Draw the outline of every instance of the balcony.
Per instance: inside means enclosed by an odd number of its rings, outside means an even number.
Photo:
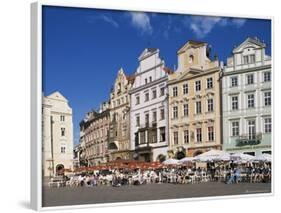
[[[136,147],[141,146],[149,146],[149,144],[152,144],[157,143],[158,138],[157,137],[157,129],[152,127],[150,128],[144,129],[139,131],[136,133],[135,134],[135,145]]]
[[[151,122],[150,123],[148,122],[144,123],[146,124],[141,124],[139,127],[139,129],[142,129],[155,128],[157,127],[157,122],[155,121]]]
[[[252,146],[260,144],[262,139],[262,133],[257,133],[253,135],[251,135],[247,134],[239,136],[236,140],[236,145],[237,147],[246,146]]]

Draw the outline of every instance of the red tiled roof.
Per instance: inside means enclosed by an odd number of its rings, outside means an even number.
[[[175,72],[171,69],[167,67],[164,67],[163,69],[167,74],[171,74]]]
[[[135,77],[135,75],[129,75],[131,76],[127,75],[126,76],[127,80],[131,83],[134,83]]]

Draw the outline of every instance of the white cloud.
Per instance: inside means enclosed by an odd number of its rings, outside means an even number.
[[[246,20],[247,19],[239,18],[233,18],[232,20],[232,24],[236,25],[235,26],[239,28],[243,26],[245,24]]]
[[[195,33],[198,38],[202,38],[206,36],[209,32],[210,33],[214,26],[220,22],[222,23],[220,24],[225,24],[223,19],[219,17],[211,17],[197,16],[193,16],[190,21],[190,29]]]
[[[104,21],[110,24],[116,28],[120,27],[119,26],[119,24],[110,17],[108,16],[102,15],[100,18]]]
[[[103,21],[112,25],[113,27],[118,28],[119,26],[119,24],[114,20],[113,20],[111,16],[102,15],[100,16],[88,16],[87,18],[89,23],[95,23],[101,20],[102,21]]]
[[[230,18],[232,19],[221,17],[201,16],[191,16],[193,17],[184,19],[184,22],[185,26],[189,27],[198,38],[203,38],[213,30],[213,29],[216,25],[221,27],[230,26],[235,26],[239,28],[243,26],[245,24],[246,20],[247,19],[235,18]]]
[[[141,12],[130,12],[129,14],[131,18],[131,22],[134,27],[141,31],[141,33],[144,33],[151,34],[153,30],[151,24],[150,25],[150,20],[149,16],[145,13]]]

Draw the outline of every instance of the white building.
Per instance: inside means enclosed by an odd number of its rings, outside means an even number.
[[[241,152],[256,155],[263,153],[271,153],[271,89],[272,85],[271,80],[271,57],[266,55],[265,52],[266,45],[256,38],[247,38],[245,41],[233,50],[233,55],[227,61],[227,65],[224,69],[222,81],[223,109],[223,146],[226,151],[231,152]]]
[[[167,88],[168,73],[170,72],[165,66],[164,61],[160,58],[158,49],[146,48],[139,57],[139,65],[135,73],[135,80],[131,90],[130,89],[131,105],[131,129],[130,134],[131,150],[134,150],[133,157],[138,160],[151,161],[162,160],[167,156],[168,136]]]
[[[43,176],[51,177],[51,176],[63,174],[64,170],[73,170],[73,132],[72,113],[72,109],[68,106],[68,101],[60,92],[55,92],[50,95],[46,97],[43,97],[43,104],[42,133],[42,168]]]

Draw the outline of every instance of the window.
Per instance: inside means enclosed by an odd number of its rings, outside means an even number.
[[[65,136],[65,128],[61,128],[61,136]]]
[[[193,63],[194,57],[193,55],[189,55],[189,62],[190,64]]]
[[[159,128],[160,130],[160,142],[164,142],[165,140],[165,127],[161,127]]]
[[[152,81],[152,77],[150,75],[149,80],[151,83]]]
[[[244,64],[249,64],[249,57],[247,56],[243,56]]]
[[[213,88],[213,78],[211,77],[209,78],[207,78],[207,89],[209,89]]]
[[[188,104],[184,104],[183,106],[184,116],[188,116],[189,113],[188,108]]]
[[[66,147],[65,146],[61,146],[61,153],[66,153]]]
[[[271,118],[265,118],[264,121],[264,132],[267,133],[271,133],[271,126],[272,128],[271,122]]]
[[[247,83],[248,85],[253,84],[254,84],[254,74],[250,74],[248,75],[247,76]]]
[[[196,114],[201,114],[201,101],[197,101],[196,104]]]
[[[178,92],[177,87],[173,87],[173,97],[177,97],[178,96]]]
[[[156,89],[152,90],[152,99],[155,99],[157,96]]]
[[[120,99],[117,100],[117,104],[119,107],[120,103]]]
[[[140,135],[140,144],[142,144],[146,143],[145,132],[143,131],[139,133]]]
[[[248,97],[248,108],[253,108],[255,104],[254,95],[255,94],[249,94]]]
[[[184,95],[188,94],[188,84],[186,83],[187,84],[183,84],[183,93]]]
[[[184,143],[187,144],[189,143],[189,130],[184,130]]]
[[[152,130],[150,134],[151,139],[151,143],[156,143],[157,141],[157,130]]]
[[[149,93],[147,93],[149,92],[145,93],[145,102],[149,101]]]
[[[196,91],[200,91],[201,89],[201,81],[196,81],[195,84],[195,89]]]
[[[156,122],[157,120],[157,112],[155,111],[154,110],[152,114],[153,116],[153,122]]]
[[[250,63],[255,63],[255,55],[253,54],[251,55],[250,56]]]
[[[145,125],[148,126],[149,126],[149,114],[147,114],[149,113],[145,114]]]
[[[264,92],[264,102],[265,106],[271,106],[271,92]]]
[[[238,110],[238,96],[232,96],[232,110]]]
[[[197,128],[196,131],[196,142],[202,142],[202,132],[201,128]]]
[[[208,112],[212,112],[214,110],[213,103],[213,99],[208,99]]]
[[[145,84],[149,83],[148,82],[146,77],[145,80]]]
[[[238,78],[236,75],[235,77],[231,77],[231,87],[237,87],[238,85]]]
[[[163,120],[165,119],[165,113],[164,109],[160,109],[160,119]]]
[[[65,121],[65,116],[63,115],[60,116],[60,121],[63,122]]]
[[[160,96],[164,96],[165,92],[165,88],[163,87],[161,87],[160,90]]]
[[[212,126],[210,127],[208,127],[208,141],[214,141],[214,127]]]
[[[140,125],[140,116],[138,114],[136,117],[136,126],[139,127]]]
[[[136,105],[140,104],[140,97],[138,96],[136,96]]]
[[[263,78],[264,82],[267,82],[271,81],[271,72],[264,72],[263,74],[264,80]]]
[[[250,120],[249,122],[248,120],[248,126],[249,140],[252,140],[256,138],[256,134],[255,136],[256,132],[255,121],[254,120]]]
[[[233,121],[232,124],[232,136],[239,136],[239,121]]]
[[[178,118],[178,108],[179,107],[175,106],[173,108],[173,117],[174,119]]]
[[[177,131],[173,133],[174,139],[174,145],[178,145],[178,132]]]

